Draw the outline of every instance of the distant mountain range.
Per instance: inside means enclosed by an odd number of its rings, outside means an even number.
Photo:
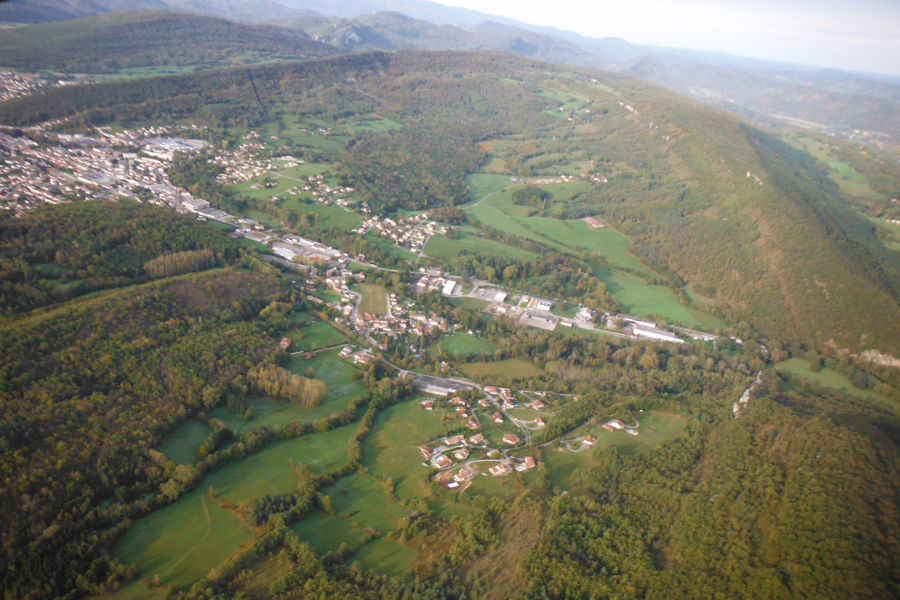
[[[245,21],[269,22],[302,32],[320,43],[342,52],[375,49],[483,49],[507,51],[534,59],[595,67],[632,74],[769,126],[792,126],[828,132],[887,148],[900,149],[900,77],[844,72],[734,56],[726,54],[637,45],[615,38],[589,38],[575,33],[521,23],[511,19],[420,0],[264,0],[249,2],[242,0],[15,0],[0,4],[0,20],[25,23],[70,19],[108,12],[143,10],[172,10]],[[259,34],[248,28],[244,33],[250,37]],[[275,58],[284,58],[285,52],[275,52]],[[10,66],[7,53],[3,66]]]

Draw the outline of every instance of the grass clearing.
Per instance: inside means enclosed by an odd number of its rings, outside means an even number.
[[[222,563],[242,544],[252,538],[254,532],[230,511],[221,507],[218,502],[205,495],[205,487],[201,485],[200,489],[185,496],[175,503],[134,522],[115,548],[115,556],[125,564],[135,564],[141,577],[151,579],[158,574],[164,584],[186,584],[207,574],[210,569]]]
[[[608,292],[625,307],[629,314],[647,317],[651,316],[672,322],[708,330],[726,326],[723,322],[715,316],[704,313],[680,303],[678,296],[668,287],[650,284],[646,280],[628,273],[601,268],[597,268],[597,276],[606,284]]]
[[[807,359],[795,358],[790,358],[775,365],[776,370],[783,374],[794,376],[812,383],[818,386],[836,391],[860,399],[874,402],[886,408],[896,411],[900,408],[896,403],[870,390],[856,387],[846,376],[832,369],[825,367],[818,372],[811,371],[811,363]]]
[[[448,300],[455,306],[472,310],[479,311],[491,304],[488,301],[475,298],[463,297],[453,297]]]
[[[337,349],[316,354],[313,358],[307,359],[300,356],[293,356],[287,368],[294,373],[305,377],[310,370],[314,378],[325,381],[327,388],[325,399],[322,405],[312,410],[317,411],[327,406],[332,407],[326,414],[342,409],[352,399],[365,393],[365,385],[353,376],[359,371],[351,365],[339,359]]]
[[[381,478],[391,477],[394,481],[396,497],[403,499],[428,499],[433,498],[428,477],[431,471],[423,465],[423,459],[416,446],[427,444],[449,431],[441,422],[441,410],[427,411],[422,409],[418,399],[401,402],[382,411],[377,415],[369,436],[364,441],[362,447],[363,454],[362,463],[374,477]],[[444,518],[471,512],[471,508],[448,499],[435,505],[434,510]]]
[[[338,550],[342,544],[352,547],[356,547],[364,541],[365,533],[344,519],[336,518],[319,511],[315,511],[300,522],[293,525],[292,529],[311,545],[317,554],[321,555]]]
[[[480,172],[468,175],[466,179],[469,186],[470,194],[473,201],[478,201],[489,194],[498,192],[514,185],[509,174],[501,174]]]
[[[538,257],[536,253],[505,244],[498,241],[462,232],[458,237],[451,239],[444,235],[432,235],[425,247],[424,253],[431,257],[446,260],[454,259],[464,252],[468,252],[480,255],[488,255],[528,261],[534,260]]]
[[[493,362],[479,362],[463,365],[459,368],[467,377],[490,379],[522,379],[530,377],[542,370],[531,361],[519,358],[513,358],[505,360]]]
[[[585,426],[571,434],[568,439],[590,434],[598,438],[595,447],[579,452],[561,451],[554,447],[544,448],[543,456],[552,486],[566,491],[577,484],[578,474],[580,470],[600,467],[603,463],[602,453],[613,448],[620,454],[636,454],[654,449],[666,441],[676,438],[684,427],[685,419],[680,415],[658,411],[650,411],[640,414],[639,436],[632,436],[622,431],[609,432],[598,424]]]
[[[330,498],[338,517],[348,520],[355,526],[377,531],[379,535],[384,535],[396,529],[399,519],[409,515],[409,510],[388,498],[384,483],[362,474],[357,473],[340,479],[334,486],[323,490]]]
[[[336,345],[348,342],[347,338],[343,334],[330,324],[316,319],[315,321],[301,329],[289,331],[286,335],[292,339],[293,343],[290,350],[306,350]]]
[[[499,347],[497,344],[490,340],[475,335],[463,334],[455,334],[455,335],[442,338],[440,341],[440,347],[443,352],[450,354],[458,354],[464,356],[476,354],[490,354],[496,351]]]
[[[257,453],[231,464],[207,476],[196,489],[169,506],[162,508],[135,522],[115,548],[115,555],[125,564],[135,563],[141,577],[151,578],[158,573],[165,583],[187,583],[203,576],[213,567],[222,563],[241,545],[253,536],[253,531],[218,499],[234,504],[268,494],[272,495],[290,493],[295,489],[299,480],[290,463],[304,464],[317,473],[326,473],[347,462],[346,445],[358,426],[354,423],[330,431],[277,442]],[[216,499],[207,495],[210,488],[215,489]]]
[[[381,316],[387,315],[387,290],[383,285],[371,284],[360,284],[357,290],[361,293],[362,297],[359,311]]]
[[[408,546],[387,538],[379,538],[365,545],[349,561],[357,560],[364,569],[370,570],[390,576],[399,576],[403,574],[417,557],[417,552]]]
[[[198,450],[211,431],[210,427],[206,423],[193,419],[188,419],[174,432],[165,437],[158,449],[177,464],[192,464],[198,460]]]
[[[240,434],[265,427],[279,427],[295,421],[310,422],[320,417],[312,416],[314,409],[310,410],[284,401],[261,397],[250,397],[248,401],[248,407],[252,409],[252,418],[245,421],[242,415],[233,413],[225,406],[220,406],[210,411],[209,417],[221,419],[229,429],[236,430]]]

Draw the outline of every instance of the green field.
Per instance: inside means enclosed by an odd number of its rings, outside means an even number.
[[[464,252],[468,252],[481,255],[488,255],[529,261],[536,259],[538,255],[533,252],[505,244],[501,242],[467,233],[461,233],[458,238],[451,239],[443,235],[435,235],[431,237],[425,247],[424,253],[428,256],[444,260],[450,260],[454,259]]]
[[[343,130],[354,133],[362,131],[384,131],[402,129],[404,126],[396,121],[386,118],[376,114],[372,114],[364,118],[358,118],[355,124],[344,124]]]
[[[401,575],[416,557],[416,552],[408,547],[383,536],[396,529],[400,518],[408,516],[410,511],[388,497],[383,483],[363,474],[354,474],[341,479],[333,486],[322,490],[332,501],[334,517],[318,511],[293,527],[320,554],[338,549],[343,542],[352,547],[359,545],[367,535],[376,537],[361,548],[350,561],[358,560],[363,568],[390,575]]]
[[[229,429],[236,430],[240,434],[265,427],[275,427],[282,426],[295,421],[311,422],[339,410],[344,406],[336,403],[323,402],[321,406],[311,409],[304,408],[294,404],[269,398],[253,397],[247,399],[252,412],[252,418],[245,421],[242,414],[234,414],[224,405],[211,410],[208,417],[222,420]]]
[[[387,306],[387,291],[383,285],[369,284],[360,284],[357,290],[361,293],[362,298],[359,310],[363,312],[381,316],[386,314]]]
[[[847,377],[827,367],[818,372],[811,371],[810,361],[800,358],[791,358],[774,365],[780,373],[803,379],[821,387],[831,389],[859,399],[875,402],[886,408],[893,410],[900,409],[896,403],[870,390],[856,387]]]
[[[843,191],[852,196],[858,196],[876,200],[883,200],[885,196],[872,189],[867,178],[848,164],[834,158],[829,147],[823,142],[804,136],[787,136],[788,141],[802,148],[826,164],[829,169],[829,176]]]
[[[481,311],[490,304],[490,302],[476,298],[462,297],[449,298],[450,303],[458,307],[465,308],[470,310]]]
[[[286,335],[292,339],[293,343],[290,350],[306,350],[341,344],[348,341],[346,337],[329,323],[315,319],[313,322],[301,329],[289,331]]]
[[[218,499],[209,497],[208,490],[213,488],[217,497],[234,504],[268,494],[283,494],[293,492],[299,480],[290,463],[308,465],[314,472],[323,473],[335,469],[346,461],[346,444],[356,431],[356,424],[350,424],[328,432],[277,442],[259,452],[214,472],[203,480],[196,489],[171,505],[158,510],[135,522],[115,548],[115,555],[125,564],[135,563],[141,577],[151,578],[158,573],[165,583],[185,583],[206,575],[209,569],[221,563],[244,542],[252,537],[252,530],[230,510],[223,508]]]
[[[192,464],[198,460],[198,450],[211,431],[207,424],[193,419],[188,419],[174,432],[166,437],[160,445],[159,450],[178,464]]]
[[[472,173],[466,179],[469,186],[470,195],[473,201],[479,201],[489,194],[495,193],[515,185],[508,174],[482,173]]]
[[[476,354],[489,354],[494,352],[500,347],[490,340],[473,335],[463,334],[454,334],[456,335],[442,338],[440,342],[440,347],[443,352],[449,354],[458,354],[464,356]]]
[[[292,526],[292,529],[311,545],[314,550],[320,555],[338,550],[341,545],[345,544],[350,547],[355,547],[363,542],[365,535],[362,529],[354,526],[347,520],[330,516],[320,511],[315,511],[298,523]]]
[[[392,477],[395,483],[395,494],[401,498],[410,499],[430,496],[430,488],[425,476],[429,470],[422,466],[423,458],[417,449],[418,445],[425,444],[444,434],[446,430],[442,424],[440,410],[424,411],[419,404],[420,399],[405,401],[388,408],[378,414],[370,434],[363,443],[363,465],[377,478]]]
[[[141,577],[150,579],[158,574],[163,582],[184,584],[206,575],[210,569],[220,564],[243,543],[252,537],[253,531],[231,512],[221,507],[217,501],[205,496],[205,491],[197,491],[183,497],[177,502],[133,523],[115,549],[115,556],[125,564],[135,564]]]
[[[578,452],[560,451],[554,445],[544,449],[543,456],[553,486],[565,490],[576,484],[579,470],[603,466],[602,457],[598,458],[604,451],[613,448],[620,454],[635,454],[654,449],[664,442],[678,436],[685,423],[684,418],[679,415],[657,411],[639,413],[639,436],[632,436],[622,431],[609,432],[597,424],[583,427],[567,436],[568,439],[590,434],[597,438],[597,443],[593,448]]]
[[[694,326],[708,330],[726,326],[723,321],[712,315],[707,314],[682,304],[673,290],[664,286],[649,284],[646,280],[627,273],[601,268],[596,271],[599,278],[606,284],[608,292],[625,307],[628,313],[638,316],[651,316],[687,326]]]
[[[357,559],[363,568],[391,576],[398,576],[404,573],[417,555],[416,551],[409,547],[391,539],[379,538],[367,544],[351,558],[351,562]]]
[[[374,477],[381,478],[391,477],[395,485],[395,495],[401,499],[434,499],[428,478],[432,470],[422,465],[423,459],[416,446],[423,444],[433,445],[433,441],[449,431],[442,423],[440,410],[426,411],[419,406],[420,397],[394,405],[379,413],[369,435],[363,443],[363,464]],[[445,518],[470,512],[472,508],[456,502],[450,498],[446,498],[432,506],[436,513]]]
[[[253,415],[249,421],[244,421],[243,415],[231,413],[226,406],[220,406],[210,412],[210,417],[221,419],[230,429],[234,429],[241,433],[263,427],[276,427],[295,421],[312,422],[345,409],[349,402],[365,392],[364,383],[353,378],[358,371],[351,365],[340,360],[336,350],[326,352],[320,352],[309,360],[299,356],[292,356],[287,368],[299,376],[306,376],[310,371],[314,378],[323,380],[327,387],[324,401],[315,408],[305,408],[286,402],[269,398],[252,397],[248,399]]]
[[[466,375],[473,378],[483,378],[487,379],[498,378],[524,379],[532,376],[539,372],[540,368],[533,363],[527,360],[519,358],[514,358],[501,361],[491,362],[481,362],[471,363],[460,366],[460,370]]]

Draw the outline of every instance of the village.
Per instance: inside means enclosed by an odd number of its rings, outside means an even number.
[[[470,397],[482,396],[476,401],[468,400],[458,395],[447,400],[449,390],[432,389],[428,391],[437,397],[419,401],[422,410],[437,413],[435,418],[456,419],[461,425],[452,428],[463,432],[443,436],[415,447],[425,461],[421,465],[434,471],[433,480],[449,489],[462,493],[474,482],[477,476],[500,477],[516,473],[524,473],[536,468],[538,463],[530,448],[534,447],[531,438],[532,432],[542,430],[553,415],[545,400],[549,393],[522,390],[515,392],[508,388],[491,385],[475,386]],[[599,428],[580,428],[575,437],[553,440],[539,444],[538,447],[557,446],[557,450],[576,453],[589,450],[597,444],[599,435],[617,434],[640,436],[639,423],[628,425],[618,418],[604,419]],[[577,395],[567,400],[579,401]]]
[[[423,266],[407,283],[410,295],[402,300],[394,293],[385,294],[384,309],[376,312],[361,311],[362,295],[358,289],[372,270],[391,271],[316,240],[269,229],[254,219],[232,215],[172,184],[167,171],[175,154],[196,152],[209,148],[207,141],[174,135],[184,133],[163,126],[116,132],[98,127],[99,137],[54,134],[55,145],[39,144],[27,137],[0,133],[0,149],[7,151],[0,168],[0,202],[6,210],[20,210],[84,198],[129,198],[163,206],[202,220],[214,220],[234,227],[232,237],[242,237],[267,247],[270,253],[261,257],[307,276],[299,285],[310,302],[331,308],[335,325],[359,335],[363,348],[345,345],[338,356],[364,366],[377,359],[377,350],[388,350],[388,339],[409,343],[409,350],[417,354],[422,350],[414,339],[454,334],[461,326],[418,307],[414,299],[419,294],[438,293],[447,298],[472,298],[483,302],[482,312],[514,320],[523,325],[549,331],[558,327],[582,329],[624,338],[682,344],[688,339],[715,342],[715,334],[678,327],[664,327],[651,320],[623,314],[598,314],[587,306],[578,306],[572,318],[553,313],[555,299],[539,298],[476,279],[465,281],[434,266]],[[545,402],[546,392],[522,391],[411,372],[417,388],[435,398],[420,401],[421,409],[458,422],[457,433],[418,444],[409,451],[420,453],[435,481],[451,490],[464,492],[478,476],[498,477],[531,471],[539,465],[532,449],[532,432],[542,430],[554,414]],[[292,156],[260,159],[261,146],[251,132],[235,150],[217,153],[213,160],[224,169],[216,179],[227,185],[264,177],[262,185],[266,187],[270,171],[303,163]],[[362,236],[371,230],[397,247],[420,253],[432,235],[446,234],[450,229],[422,213],[400,218],[369,216],[353,233]],[[299,179],[286,193],[307,193],[317,202],[357,208],[368,215],[368,206],[350,199],[353,187],[329,185],[324,174]],[[616,418],[608,418],[597,431],[582,432],[570,439],[554,440],[560,451],[581,452],[591,449],[605,433],[638,436],[640,424],[628,425]],[[329,289],[338,298],[323,300],[320,290]]]

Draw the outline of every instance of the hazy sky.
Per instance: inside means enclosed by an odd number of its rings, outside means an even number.
[[[721,51],[747,56],[813,65],[883,73],[900,74],[900,0],[687,0],[541,0],[437,0],[442,4],[463,7],[513,18],[524,22],[567,29],[592,37],[615,36],[634,43]]]

